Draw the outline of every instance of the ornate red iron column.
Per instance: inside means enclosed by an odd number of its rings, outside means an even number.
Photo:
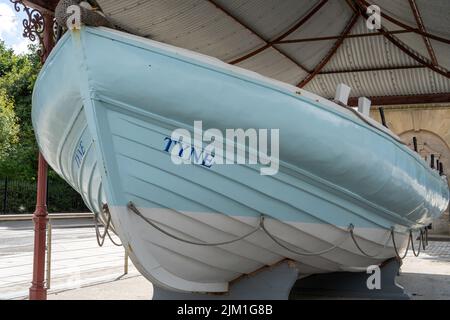
[[[46,200],[46,195],[47,191],[46,185],[47,181],[47,164],[41,153],[39,156],[38,180],[37,191],[37,203],[33,218],[34,224],[34,247],[33,270],[33,276],[32,285],[29,291],[29,300],[47,300],[47,290],[45,286],[45,270],[46,236],[46,231],[48,219]]]
[[[47,195],[47,176],[48,166],[42,154],[39,154],[37,189],[37,198],[36,209],[33,216],[34,226],[34,248],[33,271],[33,276],[32,285],[29,291],[29,300],[47,300],[47,289],[45,286],[46,233],[47,227],[48,217],[46,201]],[[54,34],[53,30],[54,18],[52,14],[48,12],[44,12],[42,15],[43,20],[42,53],[42,62],[44,63],[51,51],[54,45]]]

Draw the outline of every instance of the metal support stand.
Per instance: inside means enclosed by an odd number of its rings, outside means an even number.
[[[370,290],[367,286],[367,280],[372,275],[365,272],[338,272],[326,274],[318,274],[298,279],[299,274],[295,265],[288,262],[284,262],[276,266],[265,269],[255,274],[244,277],[235,283],[230,285],[229,293],[216,295],[210,294],[190,293],[174,292],[154,286],[153,300],[260,300],[264,299],[275,300],[330,299],[386,299],[405,300],[410,298],[395,281],[401,264],[395,259],[387,260],[380,268],[380,289],[374,289]]]
[[[186,293],[169,291],[158,287],[154,285],[154,289],[153,300],[266,300],[284,300],[288,299],[291,289],[298,277],[298,271],[296,266],[286,261],[275,266],[266,268],[252,275],[245,276],[238,281],[230,285],[229,292],[218,295],[194,293]]]
[[[312,275],[297,281],[292,290],[289,298],[295,300],[310,299],[378,299],[401,300],[405,300],[410,298],[404,291],[402,287],[397,284],[395,280],[400,268],[400,262],[396,259],[392,259],[385,262],[380,268],[380,289],[369,289],[367,285],[367,280],[372,275],[365,272],[337,272],[333,273]]]

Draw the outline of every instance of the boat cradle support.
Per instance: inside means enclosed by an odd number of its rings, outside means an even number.
[[[386,261],[372,272],[338,272],[312,275],[297,281],[293,287],[290,294],[289,299],[295,300],[312,299],[372,299],[395,300],[408,300],[410,297],[401,286],[396,283],[396,278],[399,273],[401,262],[398,258],[393,258]],[[370,277],[376,272],[379,272],[379,282],[378,286],[369,286],[368,282],[373,284]]]
[[[284,300],[321,299],[386,299],[405,300],[410,298],[396,282],[395,279],[399,272],[400,266],[398,259],[390,259],[380,266],[380,288],[368,289],[367,281],[371,274],[364,272],[339,272],[324,274],[316,274],[299,279],[299,271],[294,262],[285,260],[274,266],[265,268],[252,274],[242,277],[230,284],[229,292],[222,294],[209,294],[174,292],[154,286],[153,300]]]
[[[297,280],[299,275],[296,265],[290,261],[285,260],[273,266],[263,268],[249,275],[243,276],[230,283],[229,292],[222,294],[212,294],[190,293],[176,292],[165,290],[154,285],[153,292],[153,300],[287,300],[293,286]]]

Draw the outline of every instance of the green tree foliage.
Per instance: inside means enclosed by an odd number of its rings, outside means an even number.
[[[0,42],[0,91],[1,101],[9,120],[4,123],[9,127],[5,127],[1,130],[9,133],[9,139],[1,153],[5,156],[0,156],[0,176],[13,176],[17,178],[34,180],[37,167],[36,164],[38,151],[31,122],[31,96],[35,80],[40,69],[40,63],[38,55],[36,53],[36,48],[31,48],[30,54],[16,55],[12,50],[7,48],[3,42]]]
[[[10,153],[13,149],[18,140],[19,125],[17,123],[17,119],[14,112],[12,102],[8,98],[4,91],[0,91],[0,162],[5,161]]]
[[[0,170],[0,194],[2,198],[5,193],[5,184],[7,180],[7,204],[6,209],[2,207],[3,203],[0,204],[0,211],[11,213],[33,212],[36,196],[36,180],[38,157],[38,149],[35,138],[31,117],[33,87],[41,67],[40,59],[37,53],[36,47],[31,46],[28,54],[17,55],[10,49],[6,48],[4,42],[0,40]],[[49,169],[49,181],[48,208],[50,212],[78,212],[87,210],[82,202],[81,197],[64,181],[63,181],[55,172]]]

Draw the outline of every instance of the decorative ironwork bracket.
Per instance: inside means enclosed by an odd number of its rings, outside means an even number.
[[[24,29],[23,33],[23,37],[27,38],[32,42],[38,40],[40,48],[38,51],[39,56],[43,57],[46,51],[43,40],[43,35],[45,27],[45,23],[44,16],[38,9],[28,7],[22,0],[9,0],[14,6],[15,11],[18,12],[22,11],[26,13],[27,17],[23,20],[22,24]]]

